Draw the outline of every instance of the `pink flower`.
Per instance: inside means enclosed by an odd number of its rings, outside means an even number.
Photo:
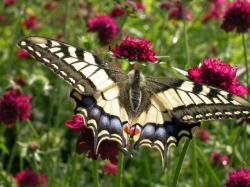
[[[113,7],[113,8],[110,14],[111,17],[119,17],[127,13],[127,11],[118,6],[117,6]]]
[[[56,8],[57,7],[57,3],[54,1],[50,1],[46,3],[44,7],[44,8],[48,10],[52,10]]]
[[[30,16],[28,17],[24,20],[22,21],[22,25],[28,29],[36,29],[38,26],[37,20],[38,20],[37,16]]]
[[[208,140],[209,140],[209,134],[207,130],[203,128],[197,128],[196,132],[197,132],[199,139],[204,142]]]
[[[19,59],[20,58],[32,59],[32,58],[26,50],[22,49],[20,51],[19,49],[16,53],[16,55]]]
[[[38,174],[33,171],[27,169],[22,171],[21,171],[17,173],[14,177],[15,180],[18,185],[18,186],[23,187],[30,187],[45,186],[46,182],[46,176],[42,174]]]
[[[125,6],[132,8],[134,11],[143,11],[145,8],[142,2],[141,1],[141,0],[134,1],[128,0],[126,1],[125,2]]]
[[[5,93],[1,99],[0,97],[0,122],[2,122],[6,124],[7,126],[11,127],[12,124],[19,120],[24,121],[30,118],[30,109],[31,107],[30,102],[31,96],[23,94],[18,93],[14,91],[10,90]]]
[[[118,169],[116,164],[108,163],[104,165],[102,169],[102,171],[104,174],[108,174],[115,175],[117,174]]]
[[[237,69],[228,64],[225,64],[222,60],[218,59],[214,59],[209,58],[205,59],[200,67],[195,67],[188,70],[188,74],[190,78],[196,82],[203,84],[206,84],[215,86],[225,90],[231,93],[233,93],[240,96],[244,96],[247,92],[247,88],[243,86],[240,82],[238,82],[236,75]]]
[[[14,4],[15,2],[15,0],[4,0],[4,4],[9,6]]]
[[[124,39],[123,39],[120,45],[116,45],[116,47],[112,49],[112,51],[115,57],[122,58],[126,58],[130,60],[131,61],[148,61],[153,62],[157,61],[157,58],[155,57],[155,53],[151,48],[152,45],[150,41],[146,40],[143,38],[137,38],[128,36]]]
[[[73,115],[72,118],[72,120],[67,120],[65,123],[65,125],[75,131],[79,131],[87,127],[85,127],[85,122],[83,117],[80,115]]]
[[[245,168],[247,169],[240,169],[231,171],[228,176],[228,180],[224,186],[222,187],[249,187],[250,185],[250,168]]]
[[[93,132],[91,129],[87,128],[85,124],[84,123],[85,120],[83,119],[82,115],[74,115],[72,120],[70,120],[66,121],[66,125],[70,128],[76,131],[80,131],[81,133],[77,140],[76,151],[79,154],[83,153],[87,154],[88,158],[95,159],[99,157],[104,160],[105,159],[107,159],[116,164],[117,162],[118,151],[118,147],[117,143],[113,141],[105,140],[100,144],[97,154],[95,154],[94,149],[94,137]]]
[[[224,9],[226,5],[226,0],[210,0],[210,4],[209,7],[202,18],[202,22],[205,23],[206,23],[211,20],[213,19],[218,20],[223,18],[224,10]]]
[[[118,27],[116,21],[110,16],[96,16],[91,18],[90,18],[87,23],[88,31],[91,32],[97,32],[98,34],[99,39],[102,44],[108,44],[116,35],[118,31]]]
[[[34,152],[39,148],[39,145],[34,141],[32,142],[28,145],[28,147],[29,151]]]
[[[250,27],[250,3],[245,0],[239,1],[241,0],[238,0],[234,2],[229,4],[224,15],[224,18],[221,28],[227,32],[233,31],[235,28],[237,32],[242,33],[247,32]]]
[[[212,164],[217,166],[224,167],[228,165],[230,161],[230,158],[229,157],[218,152],[212,152],[211,157],[210,155],[210,159],[212,163]]]

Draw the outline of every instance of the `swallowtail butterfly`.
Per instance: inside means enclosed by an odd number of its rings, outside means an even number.
[[[18,46],[26,50],[36,59],[45,65],[70,84],[73,88],[71,95],[76,102],[76,107],[75,112],[83,115],[86,121],[87,126],[92,129],[95,139],[94,148],[96,151],[103,140],[112,140],[118,142],[123,148],[133,140],[135,147],[146,146],[159,149],[163,163],[170,146],[176,146],[182,137],[192,138],[191,128],[198,126],[200,121],[207,120],[230,118],[245,118],[250,117],[250,103],[243,98],[214,87],[198,84],[191,81],[168,78],[149,78],[145,76],[138,70],[133,70],[128,73],[121,72],[120,70],[112,68],[110,64],[106,63],[94,55],[80,48],[72,46],[68,44],[54,40],[40,37],[27,37],[18,41]]]

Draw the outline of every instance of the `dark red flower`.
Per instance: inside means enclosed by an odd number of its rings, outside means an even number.
[[[15,2],[15,0],[4,0],[4,4],[9,6],[14,4]]]
[[[2,122],[6,124],[8,126],[10,126],[15,122],[19,120],[24,121],[30,118],[30,109],[31,107],[30,102],[31,96],[23,94],[18,93],[14,91],[10,90],[5,93],[1,99],[0,97],[0,122]]]
[[[224,10],[227,3],[226,4],[226,0],[210,0],[210,3],[208,8],[206,8],[206,11],[203,17],[202,16],[202,21],[203,23],[207,23],[209,21],[215,19],[213,20],[218,20],[223,18]]]
[[[245,168],[247,169],[240,169],[231,171],[228,176],[228,180],[226,184],[222,187],[249,187],[250,185],[250,168]]]
[[[74,115],[72,120],[66,121],[66,125],[72,129],[75,130],[80,131],[81,133],[77,140],[76,151],[79,154],[83,153],[87,154],[88,158],[95,159],[99,157],[104,160],[104,159],[108,159],[111,162],[115,164],[117,163],[118,150],[118,146],[116,142],[107,140],[104,140],[100,145],[97,154],[95,154],[94,147],[94,138],[93,131],[84,124],[84,120],[82,116],[83,115]]]
[[[36,29],[38,26],[37,20],[38,20],[37,16],[30,16],[28,17],[24,20],[22,21],[22,25],[28,29]]]
[[[155,53],[151,48],[152,45],[150,41],[146,40],[143,38],[137,38],[128,36],[124,39],[123,39],[120,45],[116,45],[116,47],[112,49],[112,51],[115,57],[122,58],[126,58],[130,60],[131,61],[145,61],[156,62],[157,60],[156,56],[155,58]]]
[[[106,174],[116,175],[118,170],[117,165],[112,163],[108,163],[104,165],[102,169],[102,171],[105,175]]]
[[[99,39],[102,44],[108,44],[116,35],[118,31],[118,27],[116,21],[110,16],[96,16],[91,18],[90,18],[87,23],[88,31],[91,32],[97,32],[98,34]]]
[[[30,187],[45,186],[46,182],[46,176],[42,174],[38,174],[33,171],[27,169],[22,171],[21,171],[17,173],[14,177],[15,180],[18,185],[18,186],[23,187]]]
[[[228,156],[221,154],[223,153],[216,152],[212,152],[210,158],[211,161],[213,165],[217,166],[224,167],[228,165],[230,161],[230,158]]]
[[[188,70],[188,74],[190,78],[196,82],[203,84],[206,84],[215,86],[240,96],[244,96],[248,92],[246,87],[245,87],[239,82],[238,81],[236,75],[237,69],[228,64],[225,64],[222,60],[218,59],[214,59],[208,58],[206,59],[205,59],[200,67],[195,67]]]
[[[143,4],[140,0],[134,1],[128,0],[124,2],[125,6],[130,7],[135,11],[143,11],[145,8]]]
[[[47,2],[44,6],[44,8],[48,10],[52,10],[56,8],[57,7],[57,3],[54,1],[51,1]]]
[[[209,134],[207,130],[203,128],[197,128],[196,132],[197,132],[199,139],[204,142],[208,140],[209,140]]]
[[[78,115],[74,115],[72,116],[72,120],[67,120],[65,123],[65,125],[75,131],[79,131],[85,128],[86,128],[84,119],[79,113]]]
[[[1,23],[5,23],[7,19],[6,18],[5,16],[1,15],[0,16],[0,21]]]
[[[241,33],[246,32],[247,32],[250,27],[250,3],[245,0],[241,1],[238,0],[228,5],[225,13],[223,22],[221,26],[221,28],[227,32],[234,31],[232,30],[236,29],[236,31]]]
[[[16,53],[16,55],[19,59],[20,58],[32,59],[32,58],[28,52],[26,50],[22,49],[20,51],[19,49]]]
[[[127,11],[122,8],[118,6],[117,6],[113,7],[113,8],[110,14],[111,17],[119,17],[127,13]]]
[[[159,6],[160,6],[160,8],[169,10],[172,6],[172,2],[166,1],[162,1],[164,2],[161,2]]]

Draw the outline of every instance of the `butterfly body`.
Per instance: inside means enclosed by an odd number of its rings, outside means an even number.
[[[182,137],[192,138],[191,131],[193,127],[198,126],[200,121],[216,119],[250,117],[250,103],[243,98],[232,94],[220,89],[210,86],[198,84],[188,80],[182,80],[170,78],[145,77],[138,69],[132,70],[128,73],[122,72],[118,69],[113,68],[110,64],[103,61],[96,56],[80,48],[72,46],[68,44],[54,40],[40,37],[28,37],[22,39],[18,42],[18,46],[26,50],[40,62],[45,65],[70,84],[73,89],[71,96],[76,102],[76,107],[75,112],[84,116],[86,124],[93,132],[95,138],[94,149],[97,151],[102,141],[107,140],[117,141],[122,147],[126,147],[132,139],[136,147],[146,146],[155,148],[160,151],[163,161],[165,160],[167,152],[170,146],[176,146]]]

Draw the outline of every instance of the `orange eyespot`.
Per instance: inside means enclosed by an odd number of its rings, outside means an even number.
[[[124,125],[123,129],[128,135],[134,137],[132,136],[139,135],[141,133],[141,129],[140,126],[136,125],[137,126],[130,127],[128,123]]]

